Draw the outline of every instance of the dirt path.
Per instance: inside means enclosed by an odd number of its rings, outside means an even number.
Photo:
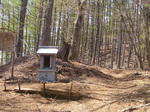
[[[58,111],[62,112],[66,111],[77,112],[117,112],[122,109],[143,104],[150,102],[150,93],[147,92],[150,90],[150,82],[148,77],[150,74],[149,72],[140,71],[132,70],[112,70],[104,69],[94,66],[89,66],[82,64],[74,62],[67,63],[57,60],[58,78],[61,82],[51,83],[46,84],[46,88],[61,89],[67,91],[73,81],[73,91],[78,92],[82,94],[82,98],[76,101],[70,100],[61,99],[46,97],[44,97],[38,94],[24,94],[16,93],[13,91],[3,92],[3,80],[4,78],[3,73],[7,77],[9,73],[9,69],[0,68],[0,75],[3,76],[0,80],[0,112],[49,112]],[[42,84],[36,82],[33,76],[34,76],[35,72],[38,67],[37,58],[33,59],[28,58],[24,62],[16,63],[15,68],[15,75],[16,79],[22,79],[21,87],[24,87],[40,89]],[[12,90],[17,86],[17,80],[13,81],[8,81],[12,83],[7,84],[7,89]],[[150,112],[150,107],[145,107],[147,108],[142,108],[134,111],[145,112]],[[68,83],[63,83],[66,82],[66,78]]]

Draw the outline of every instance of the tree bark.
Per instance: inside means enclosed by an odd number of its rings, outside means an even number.
[[[94,36],[95,32],[94,28],[95,20],[95,14],[92,15],[92,13],[90,13],[93,17],[88,21],[91,21],[91,26],[90,24],[91,28],[90,39],[89,47],[88,58],[88,64],[91,64],[92,63],[92,59],[94,52],[93,48],[94,50],[94,40],[95,34]],[[95,2],[92,2],[91,6],[92,5],[91,11],[92,10],[94,13],[96,9],[95,5]],[[90,32],[90,31],[89,30],[89,32]]]
[[[93,59],[92,64],[95,65],[96,58],[97,50],[97,45],[100,31],[100,26],[99,17],[100,3],[98,0],[97,5],[97,30],[96,34],[95,45]]]
[[[90,9],[91,8],[89,7],[88,12],[86,25],[86,29],[85,36],[85,40],[84,45],[85,43],[84,47],[84,51],[86,54],[87,48],[88,37],[89,29],[89,21]],[[89,1],[89,6],[90,6],[90,0]],[[85,55],[84,54],[84,56],[85,56]]]
[[[122,23],[122,18],[121,16],[120,25],[120,30],[119,41],[118,45],[119,43],[118,48],[118,55],[117,68],[120,68],[121,64],[121,60],[122,50],[122,37],[123,39],[122,35],[123,37],[122,32],[123,28]]]
[[[132,54],[133,46],[131,42],[130,43],[128,53],[128,57],[127,68],[129,68],[130,60]]]
[[[146,13],[144,13],[145,27],[145,36],[146,50],[148,63],[148,67],[150,70],[150,47],[149,34],[149,30],[150,16],[150,8],[145,6],[144,7],[143,11]]]
[[[113,65],[115,53],[115,40],[114,37],[112,43],[111,56],[111,67],[110,65],[111,69],[113,69]]]
[[[42,24],[43,12],[43,8],[44,0],[40,0],[40,5],[39,12],[38,21],[39,25],[38,23],[37,33],[37,37],[36,50],[37,51],[39,46],[41,34],[41,28]]]
[[[57,57],[63,60],[64,61],[68,61],[69,54],[70,50],[70,46],[72,46],[64,40],[63,41],[61,47],[58,53]]]
[[[60,32],[60,28],[61,22],[62,12],[63,0],[61,0],[61,5],[59,15],[59,20],[57,28],[57,37],[56,44],[58,47],[59,43]]]
[[[97,61],[97,65],[101,64],[100,55],[102,51],[101,47],[102,49],[103,37],[103,32],[102,34],[103,30],[103,25],[104,11],[104,0],[102,0],[102,4],[101,7],[102,11],[101,12],[100,25],[100,31],[98,41],[98,50]]]
[[[49,46],[50,44],[50,38],[51,30],[52,16],[53,4],[54,0],[49,0],[46,6],[44,18],[44,24],[42,36],[42,40],[41,45],[44,46]]]
[[[52,33],[52,37],[51,41],[52,39],[51,45],[55,46],[55,42],[56,34],[56,26],[57,22],[56,24],[57,20],[57,4],[55,2],[54,14],[53,25]]]
[[[25,17],[27,5],[28,0],[21,0],[21,5],[20,18],[19,31],[19,36],[17,46],[17,57],[22,57],[23,49],[23,34],[24,30],[23,32],[24,26]]]
[[[76,21],[75,26],[73,37],[71,44],[71,48],[70,57],[71,60],[78,60],[79,56],[80,44],[81,32],[83,23],[84,13],[85,8],[87,0],[86,2],[86,0],[82,0],[82,3],[80,0],[79,3],[78,16]]]
[[[25,42],[24,55],[28,54],[26,53],[27,51],[27,39],[28,29],[27,18],[26,19],[26,33]]]

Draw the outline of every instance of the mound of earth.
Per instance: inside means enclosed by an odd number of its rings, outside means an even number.
[[[65,62],[59,59],[56,59],[56,72],[58,75],[58,80],[61,81],[66,81],[71,80],[69,81],[75,80],[79,80],[83,78],[84,77],[95,77],[103,79],[110,81],[115,81],[115,78],[110,75],[106,74],[95,68],[94,67],[83,64],[76,62],[68,61],[70,62]],[[15,78],[28,77],[36,78],[37,70],[39,67],[39,57],[35,55],[30,55],[32,56],[27,56],[20,58],[15,59],[14,64],[14,74]],[[11,68],[10,63],[0,66],[0,76],[2,76],[9,77]]]

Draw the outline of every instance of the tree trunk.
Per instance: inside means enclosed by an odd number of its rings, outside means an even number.
[[[56,29],[57,15],[57,9],[56,11],[57,7],[57,4],[55,2],[54,15],[53,23],[52,36],[52,41],[51,45],[55,46],[55,42],[56,34]]]
[[[145,35],[146,49],[147,57],[148,63],[148,67],[150,70],[150,47],[149,34],[149,30],[150,16],[150,8],[145,6],[143,10],[145,13],[144,12],[145,26]]]
[[[84,48],[85,55],[83,56],[86,56],[87,51],[86,53],[87,49],[87,45],[88,39],[89,27],[89,18],[90,12],[90,8],[89,6],[87,17],[86,28],[85,36],[85,40],[84,45],[85,43]],[[89,5],[90,7],[90,0],[89,1]]]
[[[34,40],[33,44],[34,46],[33,51],[34,49],[34,55],[36,53],[37,47],[36,49],[37,45],[37,14],[36,16],[37,11],[35,7],[34,13],[35,11],[34,20],[34,27],[35,25],[34,29],[35,33],[34,31]],[[36,4],[35,5],[36,7]]]
[[[30,47],[30,39],[31,41],[30,37],[30,33],[29,32],[28,44],[28,48],[27,55],[28,55],[32,54],[30,52],[31,45]]]
[[[61,47],[57,55],[57,57],[63,60],[64,61],[68,61],[69,54],[70,50],[70,46],[72,46],[64,40],[63,41]]]
[[[118,51],[118,59],[117,68],[120,68],[121,64],[121,60],[122,50],[122,37],[123,39],[122,35],[123,37],[122,32],[123,28],[122,23],[122,18],[121,16],[120,25],[120,30],[119,41],[118,45],[119,43],[118,48],[119,46]]]
[[[100,31],[98,41],[98,50],[97,61],[97,65],[101,64],[100,55],[102,51],[101,49],[102,45],[103,38],[102,40],[103,36],[103,32],[102,34],[103,30],[103,24],[104,10],[104,0],[102,0],[102,4],[101,7],[102,11],[101,12],[100,25]]]
[[[133,46],[131,42],[130,43],[128,53],[128,57],[127,68],[129,68],[130,60],[132,54]]]
[[[82,0],[82,3],[80,0],[79,3],[78,16],[75,24],[75,28],[72,41],[71,43],[71,47],[70,58],[72,60],[78,60],[79,56],[80,44],[81,32],[83,23],[84,13],[85,8],[87,0],[86,2],[86,0]]]
[[[115,41],[114,37],[112,43],[111,56],[111,69],[113,69],[113,65],[115,52]]]
[[[2,25],[2,29],[4,25],[3,21],[4,23],[4,10],[2,8],[2,20],[1,20],[2,22],[1,27]],[[3,57],[4,59],[3,52],[2,50],[1,53],[1,66],[3,63],[3,59],[4,61]]]
[[[37,51],[39,46],[41,34],[41,28],[42,24],[43,12],[43,8],[44,0],[40,0],[40,6],[39,10],[38,23],[37,33],[37,37],[36,50]]]
[[[81,47],[80,47],[80,59],[82,59],[83,56],[84,34],[85,34],[85,28],[84,28],[85,25],[83,21],[83,28],[82,28],[82,31],[83,33],[82,33]],[[83,20],[84,21],[84,20]]]
[[[49,46],[50,44],[50,38],[51,30],[52,16],[53,4],[54,0],[49,0],[46,6],[44,18],[44,24],[42,36],[42,40],[41,45],[44,46]]]
[[[95,45],[93,59],[92,64],[95,65],[96,58],[97,50],[97,45],[100,31],[100,27],[99,16],[100,4],[98,0],[97,5],[97,30],[96,34]]]
[[[23,49],[23,34],[24,30],[23,32],[24,26],[25,17],[27,5],[28,0],[21,0],[22,6],[21,4],[20,18],[19,31],[19,36],[17,46],[17,57],[22,57]]]
[[[28,29],[27,18],[26,19],[26,33],[25,42],[24,55],[28,54],[26,53],[27,51],[27,39]]]
[[[59,20],[57,30],[57,37],[56,44],[58,47],[59,43],[60,31],[61,20],[62,12],[63,0],[61,0],[61,6],[59,14]]]
[[[4,59],[3,52],[2,50],[1,53],[1,66],[3,63],[3,59],[4,61],[3,57]]]
[[[88,21],[91,21],[91,31],[90,35],[91,33],[90,38],[89,48],[88,59],[88,63],[91,64],[92,63],[92,59],[94,52],[93,48],[94,50],[94,39],[95,35],[94,37],[95,32],[94,27],[95,18],[95,14],[92,15],[92,13],[89,13],[94,17],[90,18],[92,19]],[[92,2],[92,7],[91,9],[94,13],[96,8],[95,6],[95,2]],[[90,31],[89,30],[89,32],[90,32]]]

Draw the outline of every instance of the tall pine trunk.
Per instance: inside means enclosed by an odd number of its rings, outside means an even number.
[[[40,0],[40,5],[38,19],[38,21],[39,25],[38,23],[37,33],[37,37],[36,50],[37,51],[39,46],[41,34],[41,28],[42,24],[43,12],[43,8],[44,0]]]
[[[71,60],[78,60],[79,56],[80,45],[80,41],[82,28],[84,15],[85,6],[87,1],[85,0],[80,1],[80,0],[79,1],[79,7],[78,12],[79,10],[78,15],[77,20],[76,20],[74,32],[73,37],[71,44],[71,48],[70,57]]]
[[[51,29],[52,17],[52,13],[54,0],[49,0],[46,6],[44,18],[44,24],[42,36],[42,40],[41,45],[44,46],[49,46],[50,44],[50,39]]]
[[[19,31],[19,36],[17,46],[17,57],[22,57],[23,49],[23,34],[24,30],[23,32],[24,28],[24,24],[26,11],[27,5],[28,0],[21,0],[21,5],[20,18]]]
[[[96,34],[95,45],[93,58],[92,63],[94,66],[96,59],[97,49],[97,45],[100,31],[100,24],[99,20],[100,22],[99,18],[99,14],[100,10],[99,12],[100,8],[100,2],[98,0],[97,5],[97,30]]]

